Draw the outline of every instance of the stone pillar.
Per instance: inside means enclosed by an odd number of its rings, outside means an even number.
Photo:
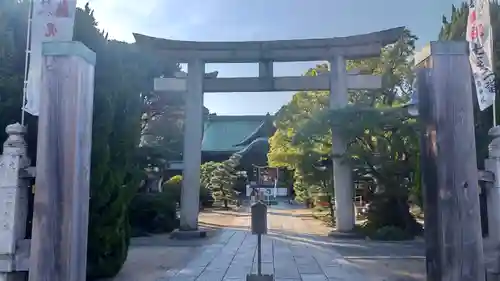
[[[0,271],[0,281],[5,281],[24,280],[26,272],[15,272],[15,263],[16,245],[18,241],[25,238],[26,232],[26,223],[28,207],[28,186],[27,182],[19,177],[20,172],[29,166],[30,162],[26,155],[26,144],[23,137],[25,133],[25,127],[18,123],[7,126],[6,130],[8,137],[4,144],[3,153],[0,157],[0,214],[1,218],[0,225],[0,255],[7,258],[6,267],[2,267]]]
[[[79,42],[51,42],[43,44],[42,80],[37,150],[36,181],[29,276],[29,281],[86,281],[87,240],[89,203],[90,171],[94,86],[94,69],[96,54]]]
[[[335,128],[332,128],[333,132],[332,142],[333,162],[333,173],[336,211],[335,212],[337,231],[343,232],[347,232],[353,229],[355,221],[353,206],[353,191],[352,170],[349,164],[343,162],[340,156],[346,152],[346,142],[340,135],[335,133]],[[330,72],[330,109],[339,109],[345,107],[348,102],[347,73],[345,58],[336,55],[330,62],[331,67]]]
[[[495,174],[494,183],[484,190],[486,191],[488,228],[488,235],[491,245],[496,251],[496,257],[497,259],[494,265],[494,268],[489,268],[495,273],[500,273],[500,126],[497,126],[490,129],[489,135],[493,138],[489,146],[489,157],[485,161],[485,169]]]
[[[187,91],[185,95],[185,112],[183,162],[184,163],[181,199],[180,226],[179,230],[184,231],[193,231],[198,229],[199,198],[200,188],[201,147],[203,127],[203,84],[205,65],[203,61],[199,60],[195,60],[188,63],[187,87]]]

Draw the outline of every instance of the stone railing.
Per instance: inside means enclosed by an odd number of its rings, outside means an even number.
[[[30,160],[27,156],[27,147],[24,137],[26,130],[21,124],[17,123],[6,126],[6,132],[8,137],[3,146],[3,152],[0,156],[0,268],[0,281],[11,281],[24,280],[29,266],[29,240],[25,240],[26,234],[26,227],[28,207],[28,198],[30,190],[28,179],[34,176],[33,169],[30,165]]]

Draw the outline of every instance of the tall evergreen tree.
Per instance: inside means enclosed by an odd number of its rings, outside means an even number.
[[[209,189],[212,191],[212,195],[216,201],[222,201],[225,208],[228,208],[228,204],[236,199],[237,193],[234,188],[238,178],[236,169],[239,165],[241,157],[241,155],[237,154],[233,154],[229,159],[218,164],[216,168],[212,173],[210,181]]]

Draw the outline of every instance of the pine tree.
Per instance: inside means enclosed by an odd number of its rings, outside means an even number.
[[[238,177],[236,168],[240,165],[241,155],[237,154],[233,154],[228,160],[218,163],[216,169],[212,173],[209,187],[212,192],[212,195],[216,201],[221,201],[224,203],[224,207],[227,209],[230,201],[234,201],[238,193],[234,189]]]

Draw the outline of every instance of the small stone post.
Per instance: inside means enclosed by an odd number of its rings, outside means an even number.
[[[29,275],[29,281],[86,281],[87,240],[89,201],[90,162],[93,108],[95,53],[79,42],[50,42],[43,45],[42,81],[37,153],[36,187],[34,203],[33,226]]]
[[[6,267],[2,266],[0,269],[0,281],[16,281],[24,280],[27,272],[16,272],[15,263],[16,245],[18,241],[25,238],[26,232],[26,224],[28,204],[28,186],[26,182],[19,177],[20,171],[28,167],[30,162],[26,155],[26,144],[23,137],[26,131],[24,127],[18,123],[5,127],[8,137],[4,144],[3,153],[0,157],[0,214],[1,218],[0,225],[0,256],[7,258]]]
[[[488,236],[493,246],[496,250],[497,260],[495,261],[494,268],[489,269],[494,273],[500,273],[500,126],[497,126],[490,129],[489,135],[493,138],[489,146],[489,158],[485,160],[485,169],[494,173],[494,183],[486,188],[487,211],[489,235]]]

